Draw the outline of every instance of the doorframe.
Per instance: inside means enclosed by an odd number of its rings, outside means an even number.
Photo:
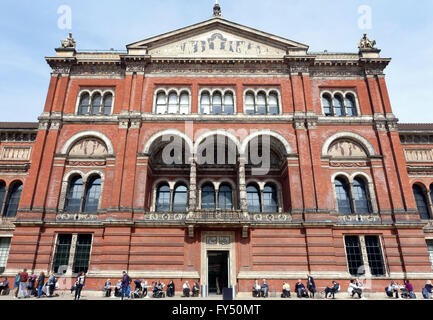
[[[200,272],[201,276],[200,281],[201,285],[206,285],[208,291],[208,251],[229,251],[229,258],[228,265],[229,269],[228,286],[233,287],[236,283],[237,278],[236,269],[236,251],[235,232],[233,231],[228,232],[222,231],[221,232],[215,231],[203,231],[201,234],[201,268]],[[216,237],[216,243],[207,241],[208,237],[215,238],[211,240],[215,240]],[[226,244],[223,240],[228,240],[229,238],[229,243]]]

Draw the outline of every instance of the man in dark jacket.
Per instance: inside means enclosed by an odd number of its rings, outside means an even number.
[[[0,283],[0,296],[1,294],[3,291],[3,290],[6,291],[7,291],[7,290],[9,287],[9,283],[6,277],[5,277],[3,281],[1,282]]]
[[[310,298],[314,298],[315,293],[316,291],[316,287],[314,279],[314,278],[310,276],[312,275],[308,275],[307,284],[307,288],[310,293]]]
[[[127,292],[129,286],[131,282],[131,280],[126,271],[123,271],[122,285],[121,290],[121,300],[123,300],[125,295],[127,295],[129,299],[129,295]]]
[[[304,285],[300,279],[299,279],[297,283],[296,282],[295,291],[297,292],[297,296],[298,298],[302,298],[304,297],[308,298],[308,294],[306,289]]]

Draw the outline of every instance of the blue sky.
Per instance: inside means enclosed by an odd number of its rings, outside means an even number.
[[[396,0],[236,0],[220,0],[224,18],[251,27],[309,45],[311,51],[357,52],[357,44],[364,31],[377,42],[377,47],[382,49],[381,57],[390,57],[394,60],[386,70],[388,87],[394,112],[401,122],[433,122],[433,18],[433,0],[406,1]],[[0,97],[2,111],[0,121],[36,121],[42,111],[46,96],[50,74],[50,69],[43,57],[55,55],[54,49],[69,31],[58,28],[58,8],[63,4],[72,8],[72,32],[78,44],[78,50],[89,49],[124,49],[127,44],[202,21],[211,17],[214,0],[66,0],[2,0],[0,15]],[[372,28],[368,30],[359,29],[358,22],[360,15],[357,9],[363,5],[370,6],[372,11]]]

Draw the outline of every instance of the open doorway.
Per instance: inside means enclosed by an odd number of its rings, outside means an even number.
[[[222,295],[223,288],[229,288],[229,251],[208,251],[208,293],[211,295]]]

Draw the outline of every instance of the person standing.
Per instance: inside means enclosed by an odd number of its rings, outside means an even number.
[[[269,297],[268,296],[269,287],[267,282],[264,278],[261,286],[261,296],[265,298]]]
[[[47,296],[52,297],[54,294],[56,282],[56,278],[53,272],[51,272],[47,285],[49,290]]]
[[[37,280],[37,298],[40,298],[42,294],[42,289],[44,285],[45,279],[45,273],[43,272],[41,272]]]
[[[125,294],[129,299],[128,289],[131,282],[131,280],[126,271],[123,271],[122,285],[121,290],[121,300],[125,300],[124,299]]]
[[[314,279],[311,275],[308,275],[307,284],[307,288],[310,294],[310,298],[314,298],[314,296],[316,292],[316,287]]]
[[[18,296],[20,280],[20,274],[19,271],[15,277],[14,282],[14,283],[13,287],[15,288],[14,297],[17,298]]]
[[[85,277],[84,272],[81,272],[79,276],[78,276],[76,281],[75,284],[76,289],[75,290],[75,295],[74,300],[79,300],[81,295],[81,292],[85,282]]]
[[[20,274],[19,287],[18,299],[20,299],[22,297],[27,298],[28,296],[27,287],[28,275],[26,267]]]
[[[167,297],[174,297],[175,295],[175,285],[173,281],[171,280],[168,285],[167,288]]]

